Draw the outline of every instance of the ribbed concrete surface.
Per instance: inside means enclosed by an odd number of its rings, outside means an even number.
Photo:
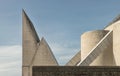
[[[81,60],[81,51],[79,51],[67,64],[64,66],[76,66],[78,62],[79,63]]]

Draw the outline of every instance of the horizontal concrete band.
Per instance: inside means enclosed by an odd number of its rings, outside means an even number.
[[[33,71],[33,75],[31,76],[120,76],[120,67],[116,66],[118,67],[114,66],[104,66],[106,67],[102,66],[101,67],[99,66],[36,66],[32,68]]]

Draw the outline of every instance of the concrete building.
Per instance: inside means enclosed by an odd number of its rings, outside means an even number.
[[[87,32],[82,34],[81,37],[81,48],[79,52],[64,66],[120,66],[120,31],[120,16],[116,17],[107,27],[102,30],[96,30]],[[23,52],[22,75],[25,76],[32,76],[32,67],[35,66],[58,66],[57,60],[55,58],[49,46],[44,38],[43,38],[40,40],[38,36],[32,23],[24,11],[24,9],[22,14],[23,26],[23,33],[22,42]]]
[[[22,71],[22,76],[32,76],[32,67],[35,66],[58,66],[58,64],[49,46],[43,37],[41,40],[40,40],[36,32],[32,23],[24,11],[24,9],[22,13],[23,23],[23,28],[22,32],[23,30],[22,34],[23,34],[22,40],[23,50],[22,48],[23,52]]]
[[[87,32],[82,34],[81,37],[81,51],[80,51],[65,65],[72,66],[77,66],[75,65],[80,66],[120,66],[120,50],[119,52],[120,48],[120,34],[119,36],[120,28],[120,15],[118,16],[108,25],[102,30],[96,30]],[[79,60],[78,57],[78,53],[79,55]],[[76,63],[78,64],[73,64]],[[76,61],[77,59],[77,63]],[[72,64],[71,62],[72,60]]]

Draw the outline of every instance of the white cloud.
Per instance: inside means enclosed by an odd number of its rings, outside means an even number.
[[[20,45],[15,45],[11,46],[0,46],[0,75],[3,76],[15,76],[13,75],[21,76],[22,74],[21,75],[22,63],[21,65],[22,61],[22,49]]]

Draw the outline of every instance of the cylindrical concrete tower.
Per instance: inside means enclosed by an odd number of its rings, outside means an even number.
[[[107,30],[95,30],[97,31],[92,31],[84,33],[81,37],[81,60],[83,60],[89,53],[96,45],[108,32]],[[105,49],[105,51],[98,56],[90,65],[93,66],[100,66],[109,65],[107,66],[112,65],[113,65],[113,58],[112,45],[110,45],[112,46],[107,48],[109,49]],[[107,62],[105,61],[107,58]]]

